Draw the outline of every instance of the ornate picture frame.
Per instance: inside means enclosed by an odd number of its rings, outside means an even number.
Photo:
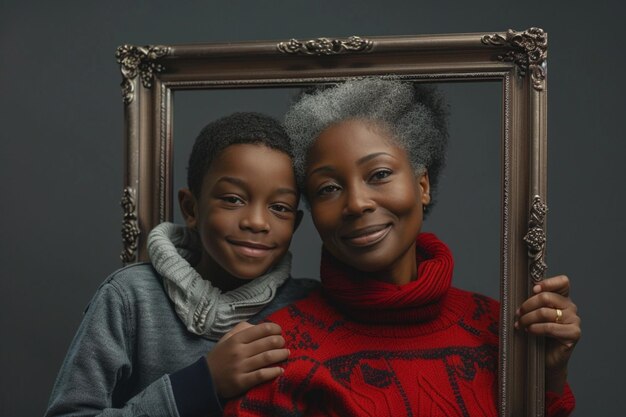
[[[319,38],[310,40],[258,41],[237,43],[139,46],[124,45],[117,48],[116,57],[121,68],[125,123],[125,168],[122,204],[123,210],[123,251],[121,257],[124,263],[147,260],[146,237],[153,226],[173,218],[173,97],[174,91],[263,87],[292,87],[340,81],[355,76],[393,75],[412,81],[465,82],[496,81],[502,84],[501,194],[501,220],[500,343],[498,408],[500,416],[544,416],[544,352],[542,339],[515,334],[513,326],[515,307],[527,298],[534,283],[542,279],[546,268],[544,257],[545,253],[547,101],[546,73],[547,35],[541,28],[531,28],[521,32],[454,34],[367,38],[355,36],[344,39]]]

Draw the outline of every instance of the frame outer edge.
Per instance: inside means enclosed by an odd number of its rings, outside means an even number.
[[[124,134],[125,138],[124,143],[124,152],[125,166],[123,182],[123,190],[129,189],[134,197],[135,201],[135,206],[132,214],[136,220],[135,227],[140,223],[140,218],[137,206],[138,200],[138,193],[140,192],[139,181],[139,146],[138,117],[139,107],[138,100],[134,99],[124,102],[124,121],[125,125]],[[124,264],[137,261],[137,248],[139,247],[141,232],[135,237],[134,248],[132,243],[126,240],[124,234],[124,228],[126,224],[126,217],[128,214],[125,210],[122,225],[122,240],[123,248],[120,257]],[[138,78],[126,80],[135,92],[138,87]]]
[[[543,89],[528,88],[530,92],[531,138],[532,143],[531,162],[531,186],[529,192],[529,202],[528,213],[532,210],[532,204],[535,196],[539,196],[543,202],[547,204],[547,76],[543,81]],[[528,417],[544,417],[545,409],[545,342],[544,337],[529,337],[529,355],[528,359],[529,373],[529,385],[528,400],[529,408]],[[528,295],[532,294],[532,288],[535,284],[529,275],[528,282]],[[547,236],[545,219],[542,225],[545,237]],[[532,260],[529,256],[529,271]]]
[[[546,94],[532,89],[531,76],[517,77],[512,63],[485,58],[488,54],[480,40],[482,34],[455,34],[448,35],[393,37],[370,37],[374,42],[371,52],[376,55],[374,70],[388,68],[377,64],[381,53],[410,51],[413,56],[426,50],[426,65],[421,61],[410,74],[430,73],[428,57],[433,51],[442,50],[450,56],[469,54],[472,60],[463,60],[460,65],[444,65],[448,74],[441,80],[455,80],[454,72],[462,71],[507,71],[506,80],[510,81],[511,101],[508,105],[511,119],[508,126],[511,142],[525,142],[516,144],[515,149],[503,150],[510,166],[506,169],[522,166],[525,171],[521,176],[510,171],[505,196],[508,200],[508,212],[503,214],[506,238],[511,247],[503,246],[503,264],[509,273],[506,284],[510,290],[502,300],[509,302],[500,326],[507,332],[500,358],[505,364],[499,375],[505,378],[506,385],[500,385],[505,398],[500,399],[500,417],[521,416],[532,408],[528,406],[529,374],[538,375],[525,366],[530,359],[527,355],[532,343],[514,332],[512,325],[513,306],[528,295],[528,281],[521,270],[528,271],[526,245],[515,240],[526,232],[524,202],[530,203],[534,190],[539,190],[539,195],[545,196],[545,122]],[[221,78],[214,72],[204,81],[205,74],[201,73],[196,77],[184,78],[194,74],[184,73],[197,64],[221,65],[220,58],[233,57],[244,52],[263,59],[263,63],[268,62],[265,57],[277,55],[276,42],[249,42],[237,44],[183,45],[169,47],[169,54],[158,59],[169,68],[154,73],[154,82],[151,88],[146,88],[137,76],[133,81],[135,99],[125,106],[126,130],[126,161],[125,184],[137,189],[137,215],[140,233],[137,239],[138,254],[137,260],[147,260],[146,235],[158,222],[171,219],[172,211],[173,98],[175,90],[212,88],[208,84],[239,87],[246,85],[257,86],[272,85],[284,71],[283,67],[269,68],[272,72]],[[354,67],[344,73],[339,65],[328,72],[330,79],[353,75]],[[307,68],[310,79],[322,80],[318,73],[330,70],[325,68]],[[508,50],[507,46],[489,46],[489,55]],[[543,382],[534,392],[543,392]],[[398,73],[406,75],[408,70],[402,68]],[[139,159],[140,152],[151,157]],[[297,81],[303,77],[285,78]],[[493,78],[484,73],[483,79]]]
[[[419,35],[411,36],[357,36],[365,40],[373,42],[372,48],[365,51],[350,51],[349,54],[366,54],[370,52],[392,52],[401,51],[413,48],[425,51],[429,50],[446,51],[464,49],[482,50],[484,46],[480,39],[486,33],[461,33],[459,34]],[[159,58],[164,61],[171,59],[194,59],[210,57],[235,57],[241,54],[256,56],[273,55],[278,54],[278,44],[291,41],[287,39],[285,40],[221,43],[207,45],[199,44],[186,44],[170,45],[168,54]],[[319,37],[313,40],[325,38],[331,40],[345,40],[349,37]],[[494,34],[505,38],[507,32],[498,32]],[[505,47],[495,46],[493,50],[505,50]]]

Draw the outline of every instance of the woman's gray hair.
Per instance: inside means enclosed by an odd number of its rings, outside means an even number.
[[[359,119],[372,122],[391,134],[391,138],[405,151],[417,176],[428,170],[431,189],[431,206],[441,170],[444,166],[447,143],[447,123],[448,109],[441,94],[435,87],[385,78],[365,78],[352,80],[333,86],[322,87],[310,93],[304,93],[285,115],[285,127],[292,141],[294,156],[294,165],[298,184],[304,189],[308,150],[323,131],[332,125],[351,119]]]

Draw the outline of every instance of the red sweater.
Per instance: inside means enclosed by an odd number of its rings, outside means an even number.
[[[418,279],[402,287],[369,279],[337,262],[327,252],[323,255],[321,273],[323,290],[313,293],[307,298],[273,314],[268,319],[281,325],[291,357],[283,365],[285,373],[270,383],[260,385],[226,407],[224,416],[391,416],[496,416],[499,304],[487,297],[450,287],[452,272],[452,258],[447,247],[431,234],[420,234],[418,238]],[[573,410],[574,400],[567,386],[563,396],[547,395],[548,417],[566,416]]]

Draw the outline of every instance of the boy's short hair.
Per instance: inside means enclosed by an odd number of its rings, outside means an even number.
[[[199,198],[204,176],[211,166],[212,162],[217,158],[222,151],[229,146],[237,144],[261,144],[284,153],[293,157],[291,144],[288,135],[279,121],[267,115],[251,112],[238,112],[218,119],[205,126],[196,138],[189,160],[187,174],[188,187],[194,195]]]

